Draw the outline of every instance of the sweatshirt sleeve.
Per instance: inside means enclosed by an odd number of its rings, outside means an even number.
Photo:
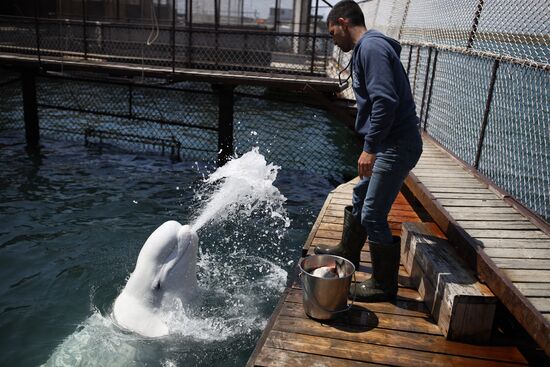
[[[363,151],[371,153],[376,152],[379,145],[389,133],[395,118],[397,108],[399,103],[399,99],[395,83],[392,64],[391,54],[386,45],[381,44],[381,42],[387,42],[382,39],[373,39],[368,42],[362,50],[361,55],[363,63],[365,83],[369,97],[372,103],[372,108],[370,116],[370,126],[368,131],[365,135]]]

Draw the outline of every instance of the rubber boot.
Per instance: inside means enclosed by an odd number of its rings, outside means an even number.
[[[338,245],[334,246],[323,246],[325,245],[318,246],[314,249],[315,254],[329,254],[344,257],[354,264],[356,270],[359,270],[360,253],[366,239],[366,231],[359,221],[352,215],[352,206],[346,206],[344,212],[344,226],[341,239]]]
[[[394,300],[397,294],[398,288],[398,276],[400,260],[400,237],[393,236],[393,243],[389,244],[382,244],[374,242],[369,242],[372,266],[372,274],[371,278],[358,284],[352,284],[350,288],[349,296],[352,300],[355,295],[355,300],[367,302],[377,302]]]

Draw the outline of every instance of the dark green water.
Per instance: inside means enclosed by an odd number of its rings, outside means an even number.
[[[201,295],[199,303],[175,326],[177,334],[158,340],[148,340],[119,330],[112,323],[109,316],[113,302],[124,286],[144,242],[154,229],[167,220],[175,219],[184,224],[195,215],[201,203],[194,193],[204,190],[202,179],[207,172],[194,163],[174,162],[158,155],[132,154],[112,148],[85,147],[80,143],[67,143],[44,139],[40,158],[25,154],[23,132],[1,131],[0,136],[0,366],[36,366],[47,362],[52,365],[145,366],[241,366],[245,364],[272,311],[299,256],[301,248],[327,194],[334,185],[335,180],[309,173],[281,169],[275,184],[287,199],[286,208],[292,221],[288,229],[260,215],[209,225],[201,229],[198,274]]]

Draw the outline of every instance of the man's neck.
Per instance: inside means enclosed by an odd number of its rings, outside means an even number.
[[[357,44],[363,35],[367,31],[366,27],[360,26],[355,26],[353,27],[349,27],[349,32],[354,46]]]

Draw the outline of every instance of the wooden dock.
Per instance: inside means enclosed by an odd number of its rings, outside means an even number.
[[[500,303],[490,344],[478,345],[446,340],[417,290],[409,287],[409,275],[401,265],[399,275],[399,289],[397,302],[368,303],[356,302],[348,314],[330,323],[314,321],[305,315],[302,305],[302,290],[297,277],[284,293],[248,362],[247,366],[352,366],[375,365],[408,366],[416,365],[437,366],[515,366],[549,363],[546,355],[525,333],[519,326],[509,328],[511,317]],[[462,185],[454,186],[452,178],[460,172],[457,167],[447,167],[448,162],[440,163],[445,170],[433,168],[433,159],[443,158],[452,159],[427,140],[424,154],[417,168],[409,178],[403,194],[398,195],[389,216],[390,225],[394,234],[400,234],[402,222],[430,222],[433,209],[425,200],[430,197],[432,205],[462,205],[490,199],[482,196],[492,192],[476,178],[464,181]],[[523,239],[514,239],[515,246],[497,238],[497,232],[492,231],[493,216],[483,216],[484,210],[458,209],[452,213],[463,213],[456,220],[464,222],[472,234],[491,235],[487,249],[503,249],[503,253],[522,244],[526,246],[515,257],[527,256],[531,246],[535,252],[548,251],[544,245],[548,239],[539,238],[530,246],[529,235],[541,236],[537,229],[529,226],[529,221],[503,213],[500,224],[507,225],[513,220],[518,231],[533,231]],[[304,246],[304,256],[313,252],[313,248],[319,244],[337,244],[341,236],[344,207],[350,204],[354,180],[338,187],[330,193]],[[537,272],[538,277],[527,281],[525,277],[533,274],[522,275],[513,268],[536,264],[540,261],[518,261],[516,266],[507,256],[494,257],[501,266],[493,277],[510,275],[526,293],[514,293],[515,298],[500,300],[517,319],[514,305],[519,309],[525,304],[516,305],[517,297],[543,299],[535,303],[540,309],[533,307],[527,310],[535,318],[534,308],[539,316],[534,322],[539,323],[538,330],[548,327],[538,321],[548,315],[544,306],[549,294],[544,282],[546,274]],[[450,188],[449,193],[439,190],[443,203],[425,193],[420,196],[419,183],[423,181]],[[357,282],[366,279],[371,271],[368,244],[363,248]],[[446,234],[442,214],[434,223],[429,224],[435,233],[450,240],[456,237],[455,229]],[[537,338],[533,330],[525,329],[543,347],[548,335]],[[510,209],[495,202],[493,206],[483,207]],[[509,286],[512,281],[506,278],[499,282]],[[512,234],[499,229],[505,239]],[[415,204],[418,199],[428,211]],[[434,178],[437,172],[442,172],[443,178]],[[497,289],[494,293],[499,297],[504,294]],[[500,253],[496,250],[488,250],[491,255]],[[418,193],[420,197],[413,197],[410,193]],[[462,175],[455,178],[462,180]]]
[[[435,142],[425,135],[424,140],[424,152],[418,164],[406,180],[405,185],[428,212],[469,264],[537,343],[550,355],[550,226],[538,218],[531,216],[517,203],[481,177],[473,173],[465,164],[454,158],[441,148]]]

